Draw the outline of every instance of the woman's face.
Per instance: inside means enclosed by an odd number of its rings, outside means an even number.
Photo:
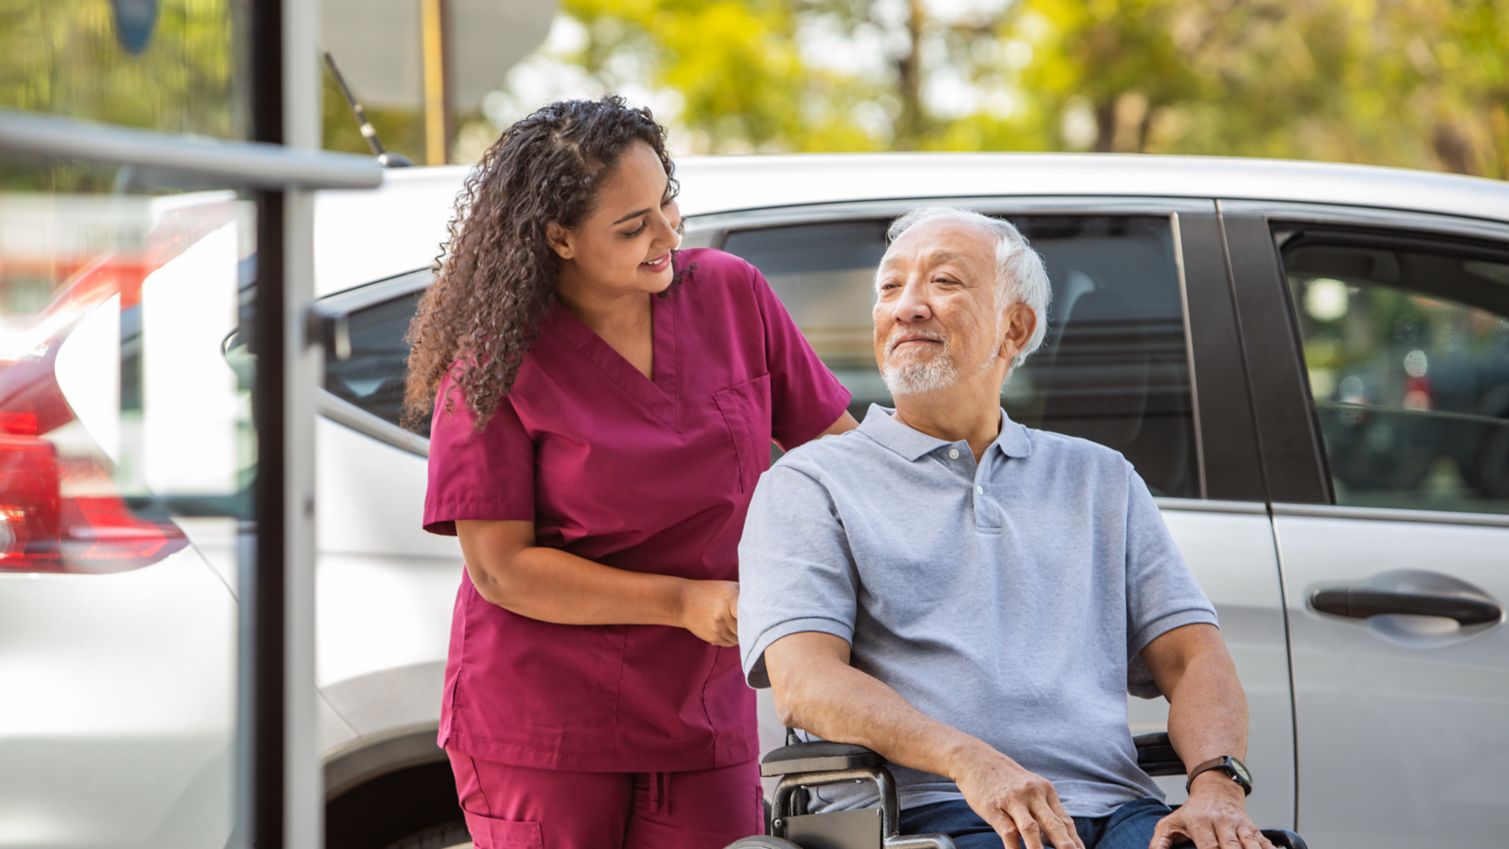
[[[621,156],[615,168],[600,185],[591,211],[576,229],[568,230],[551,221],[547,231],[552,249],[563,259],[560,284],[562,294],[608,296],[631,292],[656,293],[668,288],[673,276],[671,251],[679,245],[679,213],[668,193],[668,178],[659,158],[651,146],[637,139]]]

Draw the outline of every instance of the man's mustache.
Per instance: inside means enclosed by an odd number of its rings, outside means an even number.
[[[935,331],[915,330],[896,334],[888,341],[884,351],[888,354],[893,352],[896,346],[904,341],[912,341],[920,339],[924,339],[936,342],[944,342],[944,337]]]

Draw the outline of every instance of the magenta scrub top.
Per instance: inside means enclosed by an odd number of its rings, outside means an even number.
[[[808,345],[757,269],[735,256],[699,248],[676,253],[676,283],[652,300],[653,382],[557,302],[520,367],[515,384],[482,433],[473,432],[473,416],[444,380],[438,397],[455,399],[450,416],[438,402],[432,428],[424,528],[436,534],[454,534],[456,519],[534,521],[537,541],[613,567],[699,579],[737,580],[736,549],[755,482],[769,464],[772,438],[789,448],[815,437],[844,413],[850,396]],[[743,683],[737,647],[717,648],[678,627],[629,625],[587,626],[550,624],[518,615],[484,601],[463,571],[453,619],[439,734],[439,744],[482,759],[529,767],[582,771],[687,771],[738,764],[757,756],[753,693]]]

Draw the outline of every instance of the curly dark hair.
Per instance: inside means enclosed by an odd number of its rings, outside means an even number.
[[[555,299],[561,260],[546,242],[549,222],[574,230],[592,210],[599,186],[636,139],[652,146],[670,179],[668,194],[673,198],[678,190],[672,162],[665,149],[665,131],[648,109],[630,107],[620,96],[610,94],[597,101],[573,100],[548,104],[505,130],[467,178],[449,225],[450,238],[436,261],[436,280],[421,300],[406,337],[411,345],[404,397],[403,426],[418,430],[433,409],[440,381],[450,372],[481,430],[512,387],[524,356],[538,336],[539,326]],[[453,402],[447,397],[444,411],[449,412]]]

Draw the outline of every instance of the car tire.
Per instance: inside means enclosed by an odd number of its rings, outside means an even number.
[[[438,849],[469,844],[470,840],[458,802],[452,773],[448,762],[438,761],[407,768],[379,776],[353,788],[330,800],[326,805],[325,846],[329,849]]]

